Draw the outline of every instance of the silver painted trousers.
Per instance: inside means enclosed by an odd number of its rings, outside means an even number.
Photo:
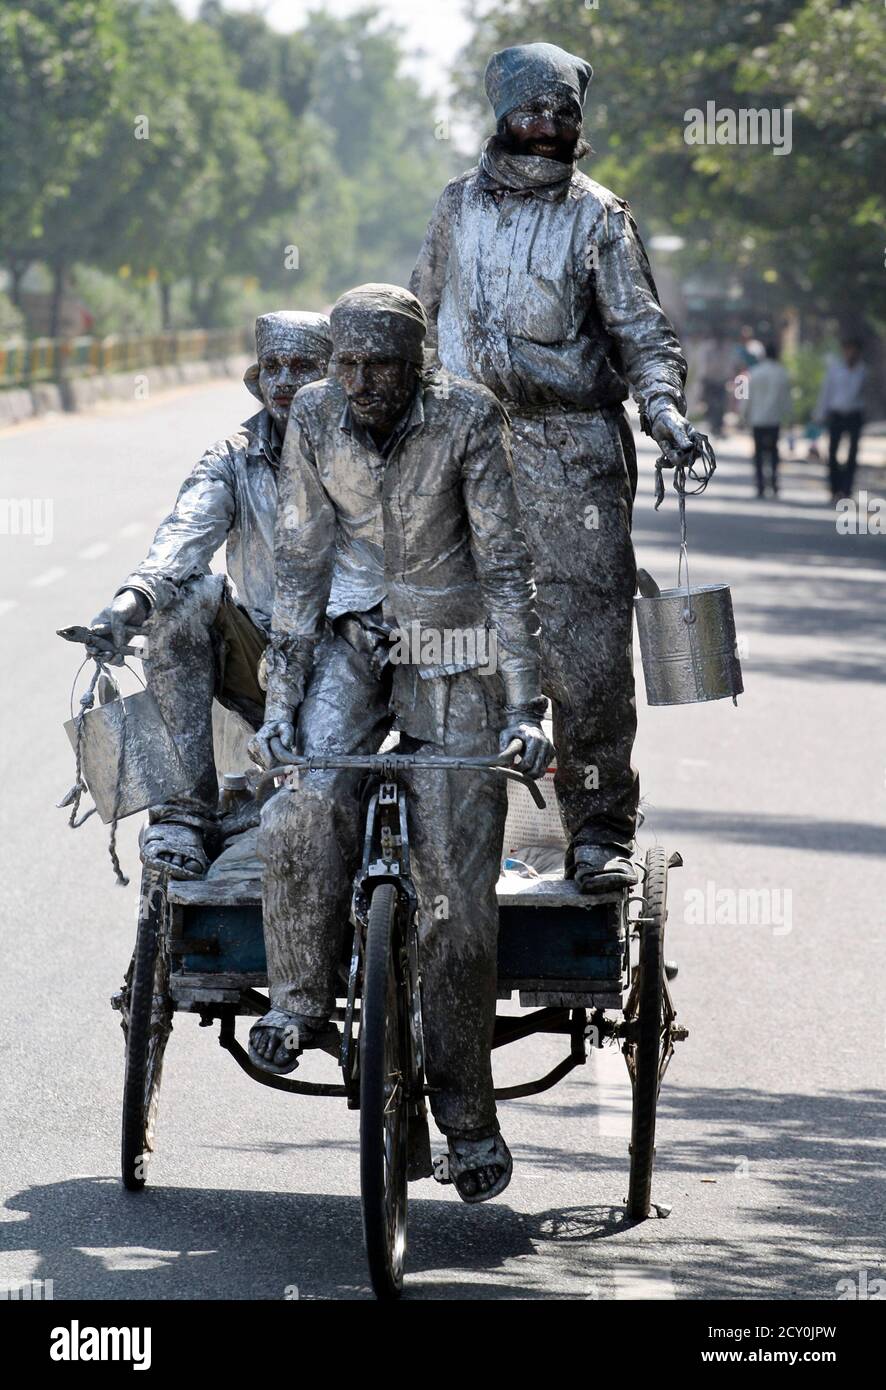
[[[498,914],[496,895],[506,806],[505,780],[495,774],[426,771],[411,774],[407,789],[413,876],[419,900],[418,921],[426,1068],[435,1120],[444,1133],[477,1129],[495,1122],[490,1054],[495,1017]],[[281,790],[264,806],[258,852],[263,864],[263,918],[272,1008],[325,1017],[345,990],[342,965],[350,949],[349,908],[354,876],[360,864],[363,826],[358,775],[343,771],[302,775],[298,791]],[[392,700],[390,666],[379,676],[371,670],[368,658],[338,635],[325,638],[298,721],[298,748],[306,754],[376,752],[396,717],[404,750],[467,755],[497,752],[501,724],[499,680],[466,673],[424,681],[399,667]]]
[[[207,575],[185,582],[174,604],[151,613],[144,630],[148,637],[148,655],[144,661],[145,677],[185,764],[193,774],[192,792],[151,810],[151,823],[175,821],[207,832],[215,825],[218,800],[218,784],[213,751],[212,704],[214,697],[258,728],[263,720],[264,694],[257,682],[257,667],[268,639],[236,600],[225,575]]]
[[[636,487],[636,454],[630,428],[622,408],[596,411],[554,410],[523,415],[515,405],[511,410],[514,477],[525,532],[535,566],[542,645],[542,685],[551,700],[558,769],[555,783],[558,801],[571,842],[566,868],[571,869],[571,847],[578,844],[611,843],[630,849],[635,832],[640,783],[630,760],[637,725],[632,650],[633,597],[636,587],[636,568],[631,536],[632,505]]]

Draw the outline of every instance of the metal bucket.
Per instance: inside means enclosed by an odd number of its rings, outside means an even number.
[[[77,746],[77,723],[82,718],[81,741],[81,772],[102,821],[106,824],[163,803],[191,789],[195,779],[185,766],[153,695],[148,689],[104,703],[65,723],[64,728],[75,751]]]
[[[634,599],[648,703],[653,706],[702,702],[734,697],[743,692],[741,668],[736,648],[736,634],[730,589],[724,583],[642,593]]]

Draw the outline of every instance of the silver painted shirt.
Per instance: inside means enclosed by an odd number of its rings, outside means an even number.
[[[271,417],[265,409],[244,422],[236,434],[210,447],[181,487],[174,509],[158,528],[147,557],[120,587],[143,591],[158,610],[174,602],[180,585],[192,576],[208,573],[213,556],[224,543],[226,547],[226,570],[236,588],[238,598],[258,626],[269,632],[274,594],[274,527],[277,498],[279,445]]]
[[[448,372],[486,384],[512,410],[558,404],[586,410],[618,404],[632,391],[646,422],[671,402],[683,413],[686,364],[672,326],[660,306],[645,251],[627,204],[577,170],[557,188],[508,189],[495,182],[482,168],[475,168],[449,183],[436,205],[409,286],[424,304],[431,323],[429,343]]]
[[[295,396],[282,457],[276,543],[277,584],[269,662],[268,699],[298,704],[314,647],[326,620],[347,612],[364,613],[382,604],[385,621],[402,632],[416,632],[414,664],[424,678],[482,667],[487,646],[463,651],[463,659],[434,659],[434,634],[495,631],[497,665],[509,704],[523,704],[540,694],[538,631],[530,557],[520,525],[510,469],[509,433],[505,415],[493,396],[482,387],[441,375],[418,386],[410,411],[384,459],[353,423],[341,385],[332,379],[307,386]]]

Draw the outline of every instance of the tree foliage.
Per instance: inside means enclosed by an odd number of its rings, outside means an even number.
[[[171,0],[0,0],[0,261],[12,274],[14,295],[24,267],[35,259],[54,270],[57,292],[77,262],[141,287],[157,285],[163,306],[208,325],[235,319],[256,301],[321,307],[350,285],[366,279],[406,280],[436,193],[459,167],[430,102],[403,71],[401,35],[371,7],[341,19],[317,8],[293,34],[273,31],[260,13],[227,10],[222,0],[204,0],[196,20],[186,19]],[[482,0],[475,10],[475,35],[457,67],[458,98],[481,132],[492,124],[481,81],[488,53],[511,43],[544,39],[585,55],[595,66],[586,127],[597,152],[587,167],[592,175],[629,198],[646,229],[679,231],[686,239],[685,266],[736,281],[771,306],[812,307],[824,317],[878,326],[886,317],[884,167],[886,51],[882,9],[863,0],[601,0],[597,8],[571,0]],[[766,147],[686,143],[686,112],[711,102],[719,109],[792,109],[792,152],[779,157]]]
[[[324,305],[357,279],[406,277],[434,197],[451,171],[448,146],[436,140],[433,108],[401,69],[400,36],[369,8],[342,21],[318,14],[294,34],[279,34],[257,13],[228,12],[217,0],[206,0],[196,21],[186,19],[172,0],[37,0],[28,9],[0,0],[0,262],[15,270],[36,259],[53,271],[57,298],[72,266],[84,263],[135,284],[157,283],[168,316],[173,286],[187,285],[191,321],[211,325],[230,316],[232,286],[252,306],[257,284],[280,304]]]

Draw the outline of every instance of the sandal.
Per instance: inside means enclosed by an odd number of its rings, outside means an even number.
[[[582,894],[589,894],[618,890],[635,885],[638,881],[637,870],[630,857],[622,848],[614,845],[581,844],[574,847],[573,857],[575,882]]]
[[[194,880],[204,878],[210,862],[204,848],[202,833],[193,827],[169,821],[155,823],[143,828],[139,836],[140,855],[142,863],[147,867],[159,870],[167,870],[169,879]],[[177,864],[170,858],[162,858],[161,855],[175,856],[183,862]]]
[[[249,1037],[249,1057],[255,1066],[272,1074],[282,1076],[296,1070],[302,1052],[314,1048],[328,1049],[331,1043],[337,1049],[340,1039],[338,1030],[331,1021],[272,1008],[251,1027]],[[256,1042],[268,1033],[277,1033],[277,1042],[270,1054],[256,1051]]]
[[[510,1152],[498,1129],[493,1132],[479,1131],[484,1136],[476,1139],[477,1130],[462,1136],[448,1135],[449,1163],[449,1177],[463,1202],[474,1204],[488,1200],[500,1194],[508,1185],[512,1177],[513,1161]]]

